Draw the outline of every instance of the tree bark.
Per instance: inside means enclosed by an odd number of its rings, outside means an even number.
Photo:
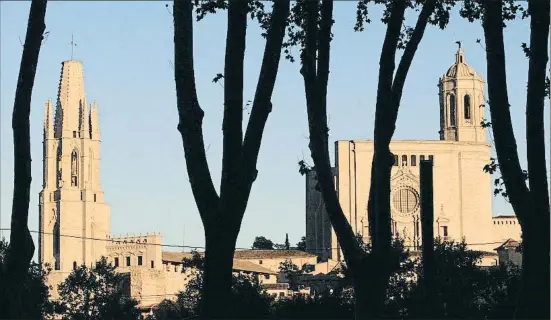
[[[541,240],[549,238],[549,223],[550,214],[544,142],[543,117],[545,89],[545,69],[548,58],[547,43],[549,32],[549,3],[542,1],[529,1],[529,10],[531,17],[531,29],[526,116],[527,149],[529,189],[526,185],[524,173],[520,166],[516,142],[512,126],[507,89],[503,35],[502,1],[489,1],[484,3],[483,27],[485,32],[488,78],[488,87],[492,125],[498,162],[509,200],[521,225],[523,236],[523,258],[521,286],[515,317],[520,319],[549,318],[549,271],[550,267],[549,258],[550,251],[549,242]]]
[[[272,107],[271,100],[279,64],[285,28],[290,4],[289,0],[275,2],[273,8],[259,80],[244,141],[242,128],[243,116],[243,74],[248,5],[248,1],[233,0],[228,3],[228,26],[225,65],[225,80],[223,131],[223,147],[222,176],[219,196],[214,187],[206,158],[202,128],[203,111],[197,98],[193,60],[193,5],[191,0],[176,0],[174,4],[175,56],[175,75],[179,120],[178,129],[182,137],[188,174],[195,200],[204,226],[206,243],[204,283],[200,310],[202,319],[232,318],[230,302],[231,294],[233,257],[235,250],[235,245],[252,186],[257,174],[256,165],[263,132],[267,119]]]
[[[527,99],[526,112],[526,131],[528,170],[530,197],[530,215],[526,218],[525,235],[523,239],[523,280],[515,318],[550,318],[550,263],[549,259],[550,249],[549,241],[544,241],[540,239],[550,239],[550,211],[545,152],[544,121],[544,107],[546,67],[548,60],[548,40],[550,24],[550,6],[548,1],[529,1],[529,9],[531,20],[530,53],[529,60]]]
[[[355,293],[355,319],[365,319],[370,315],[377,316],[381,313],[390,272],[375,258],[371,261],[359,246],[354,233],[342,210],[335,190],[328,149],[328,137],[326,101],[329,67],[330,40],[332,20],[332,1],[322,1],[320,30],[317,29],[318,5],[316,1],[307,1],[306,6],[306,36],[304,49],[301,56],[302,62],[301,72],[304,78],[310,137],[310,147],[318,181],[324,200],[329,218],[334,229],[348,267],[352,276]],[[397,1],[393,8],[382,55],[382,68],[380,72],[378,98],[376,132],[375,136],[377,155],[383,154],[383,158],[375,157],[373,168],[378,168],[373,172],[378,174],[379,185],[372,184],[371,191],[384,190],[378,194],[384,198],[378,199],[379,203],[386,203],[387,218],[381,217],[377,223],[373,221],[380,216],[370,215],[370,226],[375,226],[370,233],[379,233],[380,229],[387,226],[388,230],[383,230],[383,238],[388,239],[386,248],[377,247],[379,255],[390,250],[390,174],[393,158],[388,148],[394,129],[400,97],[408,70],[429,18],[437,1],[431,0],[424,5],[411,40],[408,44],[399,66],[395,87],[393,86],[394,60],[398,38],[405,10],[405,2]],[[393,124],[391,130],[383,131],[389,124]],[[387,152],[384,152],[385,140]],[[381,139],[381,134],[388,137]],[[318,60],[316,65],[316,55]]]
[[[31,175],[30,125],[29,121],[31,106],[32,91],[34,84],[39,55],[45,29],[45,17],[47,5],[47,0],[32,0],[30,9],[26,36],[22,55],[13,111],[12,123],[14,147],[14,185],[11,222],[10,244],[8,249],[5,268],[1,272],[5,273],[4,279],[7,283],[2,284],[5,296],[9,301],[9,309],[7,318],[20,318],[25,317],[25,310],[22,310],[22,292],[26,279],[35,247],[28,226],[28,219],[30,195]]]

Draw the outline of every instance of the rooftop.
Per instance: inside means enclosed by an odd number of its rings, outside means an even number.
[[[268,259],[287,258],[302,257],[306,258],[311,257],[317,257],[310,253],[304,251],[298,250],[250,250],[237,250],[234,255],[234,259]]]

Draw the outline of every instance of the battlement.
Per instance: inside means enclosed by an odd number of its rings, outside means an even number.
[[[133,234],[129,234],[114,236],[110,237],[111,242],[115,244],[155,244],[159,245],[162,244],[162,233],[147,233],[144,235],[140,233],[139,235]]]

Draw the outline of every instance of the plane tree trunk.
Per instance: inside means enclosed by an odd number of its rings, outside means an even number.
[[[309,145],[318,181],[329,217],[352,278],[355,294],[355,319],[381,316],[387,285],[391,274],[389,260],[391,242],[390,225],[390,172],[393,162],[393,156],[389,150],[389,144],[394,131],[402,91],[408,71],[427,24],[436,6],[436,0],[427,1],[424,5],[400,63],[393,82],[394,62],[406,6],[406,2],[396,1],[392,7],[385,40],[381,54],[375,125],[375,151],[370,199],[370,223],[372,230],[373,255],[369,256],[363,251],[340,205],[335,189],[328,148],[327,105],[326,101],[328,81],[333,2],[328,0],[323,0],[320,9],[317,1],[305,1],[306,15],[304,27],[305,35],[301,57],[302,66],[301,70],[304,80],[307,106],[310,141]],[[321,19],[319,31],[317,26],[318,15],[321,10]]]
[[[528,172],[528,187],[525,181],[526,177],[520,165],[515,136],[513,132],[507,88],[503,34],[502,1],[484,1],[483,24],[486,45],[488,88],[492,127],[499,166],[507,195],[521,226],[523,235],[523,256],[521,286],[515,317],[521,319],[538,318],[549,319],[550,246],[548,240],[550,236],[549,226],[550,220],[549,194],[545,156],[544,133],[544,108],[546,67],[548,59],[548,42],[550,18],[550,7],[547,1],[529,1],[528,10],[531,17],[527,100],[526,111],[526,129]]]
[[[5,273],[0,277],[5,283],[0,284],[3,296],[8,302],[4,311],[8,313],[0,312],[0,318],[25,318],[25,312],[22,308],[23,290],[35,247],[28,226],[29,202],[30,202],[31,170],[30,125],[29,119],[30,115],[32,94],[40,50],[45,29],[45,17],[47,5],[47,0],[32,0],[30,9],[27,29],[16,90],[12,121],[14,148],[14,185],[11,222],[10,242],[7,254],[6,262],[0,272]]]
[[[229,313],[232,278],[232,268],[235,245],[252,186],[257,175],[256,164],[266,121],[272,108],[271,100],[279,65],[284,34],[290,4],[289,0],[275,1],[266,37],[266,44],[259,78],[248,124],[244,138],[242,129],[243,115],[243,71],[248,10],[249,6],[248,1],[229,1],[228,10],[228,24],[224,76],[226,80],[224,94],[223,139],[222,176],[219,196],[214,186],[206,158],[202,127],[202,121],[204,114],[197,97],[193,59],[193,3],[189,0],[175,0],[174,5],[175,78],[179,119],[178,129],[182,137],[188,175],[193,194],[204,226],[206,242],[204,284],[200,308],[201,318],[232,318]]]

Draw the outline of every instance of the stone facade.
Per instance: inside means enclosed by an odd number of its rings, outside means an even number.
[[[491,176],[482,170],[491,158],[491,145],[487,143],[485,129],[481,124],[484,119],[484,81],[466,62],[464,53],[461,48],[456,52],[455,62],[439,81],[440,115],[440,140],[393,140],[389,145],[395,159],[391,174],[391,224],[393,235],[402,237],[410,250],[419,250],[421,243],[419,185],[419,161],[433,159],[434,168],[434,234],[448,240],[460,241],[464,238],[471,249],[486,251],[492,257],[495,246],[507,238],[520,239],[520,230],[514,216],[492,218],[491,197]],[[369,241],[367,206],[370,188],[371,170],[374,149],[373,140],[335,141],[336,188],[341,206],[355,233],[362,235],[365,241]],[[329,245],[319,249],[328,251],[320,254],[339,261],[343,259],[333,229]],[[316,234],[324,230],[308,231],[314,228],[314,219],[309,219],[307,214],[307,243],[318,243]],[[307,175],[307,201],[315,201],[321,194],[312,188]],[[315,203],[307,204],[308,209]]]

